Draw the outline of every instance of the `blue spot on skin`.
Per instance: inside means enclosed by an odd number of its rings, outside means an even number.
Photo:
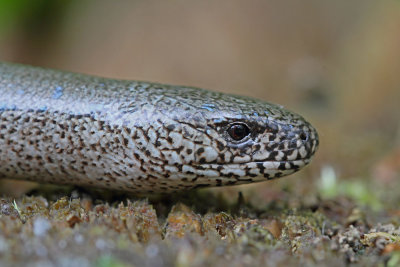
[[[215,105],[213,104],[204,104],[200,107],[203,109],[205,109],[212,112],[213,110],[214,112]]]
[[[4,103],[0,103],[0,111],[10,110],[15,111],[17,109],[16,105],[12,104],[14,105],[8,106],[8,105]]]
[[[242,120],[242,119],[246,119],[247,118],[243,115],[237,115],[232,117],[235,119]]]
[[[205,109],[212,112],[214,110],[212,108],[205,106],[200,107],[203,109]]]
[[[60,86],[57,86],[54,91],[52,97],[54,99],[59,99],[63,94],[63,92],[64,88]]]
[[[25,91],[21,89],[20,89],[15,92],[19,95],[21,95],[25,94]]]
[[[222,119],[214,119],[214,121],[213,119],[214,123],[221,123],[222,121]]]
[[[257,112],[254,112],[253,115],[257,117],[259,116]]]
[[[48,107],[46,106],[41,106],[43,107],[39,107],[38,110],[40,112],[44,112],[48,110]]]

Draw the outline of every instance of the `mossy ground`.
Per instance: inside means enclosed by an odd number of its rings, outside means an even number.
[[[61,193],[54,189],[49,191],[41,187],[31,196],[24,195],[15,199],[5,196],[0,199],[0,266],[14,266],[28,263],[34,266],[253,266],[283,266],[287,265],[326,266],[338,266],[349,264],[364,266],[397,266],[400,262],[400,212],[397,191],[370,185],[360,191],[370,195],[373,202],[363,202],[359,192],[343,191],[339,188],[352,186],[335,182],[320,185],[318,191],[306,197],[292,192],[285,192],[285,197],[265,203],[252,204],[252,198],[246,199],[240,194],[228,200],[227,196],[207,190],[195,191],[181,195],[135,198],[107,192],[103,195],[72,190]],[[357,188],[358,181],[353,181],[353,187]]]

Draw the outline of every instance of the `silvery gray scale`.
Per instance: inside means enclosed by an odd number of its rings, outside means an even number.
[[[69,184],[116,189],[143,193],[176,191],[206,186],[222,186],[264,181],[293,173],[309,163],[318,145],[318,136],[316,130],[300,116],[279,106],[259,100],[182,86],[173,86],[146,82],[117,80],[7,63],[0,63],[0,177],[61,184]]]

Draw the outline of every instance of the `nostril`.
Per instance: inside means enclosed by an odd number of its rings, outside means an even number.
[[[304,132],[303,131],[300,135],[300,139],[304,141],[306,141],[308,139],[308,135]]]

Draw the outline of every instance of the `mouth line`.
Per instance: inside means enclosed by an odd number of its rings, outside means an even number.
[[[205,167],[214,165],[223,166],[238,166],[252,164],[263,164],[267,163],[274,164],[279,164],[294,163],[301,164],[301,168],[302,167],[310,162],[310,159],[308,158],[304,159],[292,160],[284,160],[280,161],[274,160],[256,161],[252,161],[233,163],[206,163],[195,165]]]
[[[305,162],[310,160],[307,158],[304,159],[290,160],[272,160],[258,161],[254,161],[242,162],[245,163],[263,163],[268,162],[283,163],[300,162]]]

